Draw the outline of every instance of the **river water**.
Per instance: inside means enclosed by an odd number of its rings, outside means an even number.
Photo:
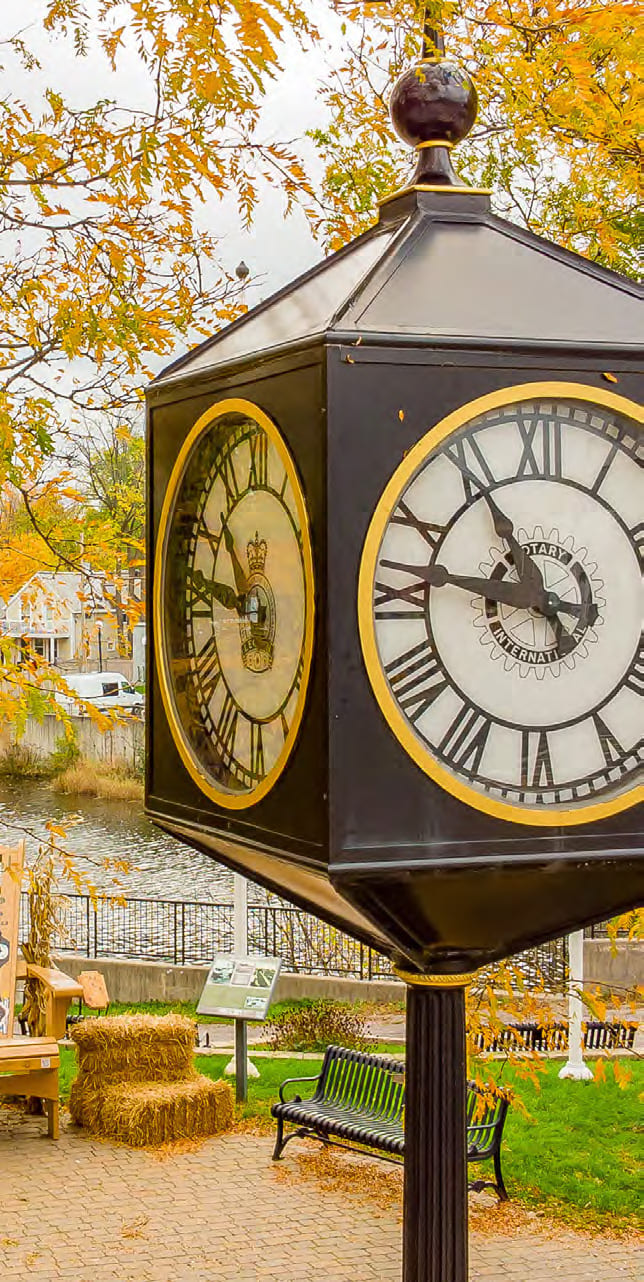
[[[47,835],[46,824],[49,820],[66,831],[65,839],[57,838],[60,845],[73,854],[75,867],[90,880],[99,892],[115,892],[117,888],[127,897],[179,900],[200,900],[223,903],[233,902],[233,877],[229,871],[210,858],[186,846],[157,828],[143,815],[142,804],[58,793],[44,782],[23,781],[17,782],[0,779],[0,844],[11,845],[22,836],[26,840],[28,864],[32,861]],[[122,873],[109,866],[115,860],[128,860],[131,866],[127,874]],[[249,898],[264,901],[264,892],[249,883]],[[62,880],[60,889],[73,889]]]

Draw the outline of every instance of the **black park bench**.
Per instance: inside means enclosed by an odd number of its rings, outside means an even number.
[[[279,1087],[280,1102],[273,1105],[271,1112],[278,1122],[273,1160],[279,1160],[286,1144],[293,1138],[316,1138],[325,1143],[353,1149],[363,1146],[384,1160],[402,1162],[404,1155],[404,1064],[388,1057],[328,1046],[319,1075],[306,1078],[288,1079]],[[493,1188],[502,1202],[509,1199],[502,1176],[500,1155],[502,1134],[508,1107],[508,1100],[499,1092],[491,1098],[472,1083],[468,1083],[466,1113],[468,1164],[492,1159],[494,1167],[495,1180],[477,1179],[468,1183],[470,1191]],[[285,1087],[315,1082],[313,1093],[307,1099],[295,1094],[289,1101],[285,1097]],[[285,1135],[285,1123],[291,1123],[296,1129]]]

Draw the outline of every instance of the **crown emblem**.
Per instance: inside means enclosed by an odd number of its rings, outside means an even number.
[[[257,531],[254,541],[249,541],[247,545],[247,555],[250,574],[259,573],[263,573],[267,552],[267,544],[265,539],[260,539]]]
[[[247,554],[249,570],[248,585],[244,601],[244,614],[240,624],[242,662],[247,669],[259,673],[272,668],[276,622],[275,600],[271,586],[264,573],[268,547],[265,539],[256,531],[255,539],[247,543]]]

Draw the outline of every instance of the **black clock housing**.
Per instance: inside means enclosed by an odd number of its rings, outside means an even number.
[[[375,228],[165,370],[148,391],[149,543],[150,581],[154,575],[160,514],[168,481],[182,444],[198,419],[216,400],[235,396],[253,402],[276,423],[297,467],[309,514],[314,556],[316,631],[306,711],[288,764],[266,797],[242,812],[231,813],[212,803],[182,765],[160,697],[152,622],[150,626],[146,810],[153,820],[188,843],[364,940],[422,970],[467,969],[631,907],[640,900],[644,881],[644,834],[641,804],[594,822],[545,828],[484,814],[453,796],[417,767],[391,732],[368,681],[358,635],[357,586],[364,540],[381,493],[406,453],[433,425],[474,398],[525,383],[582,383],[589,390],[611,388],[635,402],[642,397],[641,292],[637,286],[492,215],[486,194],[413,189],[385,203]]]

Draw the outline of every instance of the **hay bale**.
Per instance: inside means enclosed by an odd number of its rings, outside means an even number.
[[[96,1090],[120,1082],[177,1082],[195,1075],[192,1064],[195,1039],[195,1023],[180,1015],[155,1016],[134,1014],[87,1019],[73,1026],[69,1033],[76,1045],[80,1080],[85,1090]]]
[[[192,1081],[121,1084],[111,1086],[100,1092],[88,1092],[83,1095],[80,1108],[70,1100],[70,1108],[75,1121],[79,1112],[82,1118],[81,1124],[91,1133],[136,1147],[157,1146],[182,1139],[200,1138],[221,1133],[231,1128],[234,1112],[232,1088],[228,1082],[217,1081],[195,1074]]]
[[[230,1084],[198,1075],[194,1066],[195,1027],[193,1021],[177,1015],[162,1016],[132,1015],[88,1019],[72,1027],[71,1036],[76,1044],[79,1072],[72,1086],[69,1105],[72,1119],[91,1133],[139,1147],[160,1145],[178,1140],[204,1137],[230,1129],[233,1118],[233,1096]]]

